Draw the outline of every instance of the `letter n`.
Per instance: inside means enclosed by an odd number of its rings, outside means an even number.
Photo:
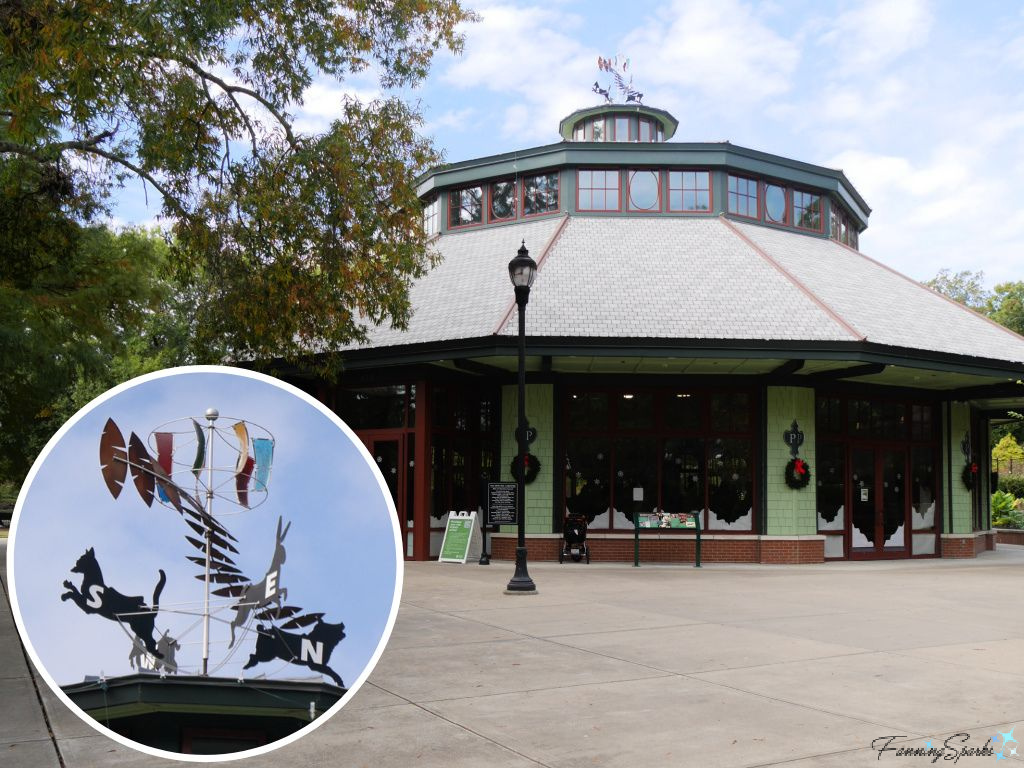
[[[303,663],[312,660],[316,664],[323,664],[323,642],[319,641],[314,643],[308,638],[302,637],[300,647],[300,659]]]

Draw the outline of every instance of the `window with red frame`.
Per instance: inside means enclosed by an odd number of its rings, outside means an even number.
[[[792,197],[794,225],[799,228],[817,232],[821,232],[823,222],[821,200],[820,196],[809,192],[793,189]]]
[[[710,210],[710,173],[706,171],[669,171],[668,176],[669,211],[678,212],[705,212]]]
[[[528,216],[559,211],[559,173],[550,173],[527,177],[523,179],[524,200],[523,205],[523,215]]]
[[[789,220],[788,191],[785,187],[767,182],[764,187],[764,213],[765,221],[776,224],[787,224]]]
[[[628,210],[636,212],[656,212],[661,210],[660,199],[660,172],[653,170],[630,170],[628,174]]]
[[[449,195],[449,227],[451,228],[481,223],[483,218],[483,187],[476,186],[453,191]]]
[[[490,184],[490,221],[497,221],[513,219],[516,214],[516,185],[514,180],[506,180]]]
[[[630,118],[627,116],[617,116],[615,119],[615,133],[614,140],[617,142],[628,142],[630,139]]]
[[[620,178],[618,169],[611,170],[579,170],[577,179],[578,211],[617,211],[620,207]]]
[[[746,217],[757,218],[759,209],[758,190],[759,185],[757,179],[730,175],[728,179],[728,212]]]

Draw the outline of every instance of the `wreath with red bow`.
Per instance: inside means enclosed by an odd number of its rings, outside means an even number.
[[[976,461],[965,464],[962,473],[962,482],[968,490],[974,490],[976,483],[979,469]]]
[[[518,481],[525,467],[525,473],[523,477],[525,484],[530,484],[535,480],[539,473],[541,465],[537,457],[527,452],[524,456],[513,458],[510,468],[511,473],[514,479]]]
[[[787,464],[785,470],[785,481],[788,487],[799,490],[804,488],[809,484],[811,477],[810,468],[808,462],[798,457],[790,460]]]

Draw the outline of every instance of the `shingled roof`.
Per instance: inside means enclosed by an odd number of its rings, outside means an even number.
[[[828,239],[714,217],[653,218],[564,216],[445,234],[434,242],[444,260],[411,288],[413,315],[407,331],[373,327],[368,346],[372,348],[515,335],[517,329],[506,265],[523,240],[540,266],[529,304],[528,332],[531,337],[590,339],[641,339],[859,342],[1024,364],[1023,338],[860,253]]]

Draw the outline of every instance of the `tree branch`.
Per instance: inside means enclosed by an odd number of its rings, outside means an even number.
[[[189,69],[205,80],[218,85],[232,100],[248,125],[248,120],[246,114],[234,97],[235,93],[246,95],[260,103],[277,121],[284,131],[289,145],[294,149],[298,149],[298,143],[284,114],[278,110],[274,104],[256,91],[243,86],[233,85],[205,70],[197,63],[184,57],[170,56],[169,59],[176,61]]]

